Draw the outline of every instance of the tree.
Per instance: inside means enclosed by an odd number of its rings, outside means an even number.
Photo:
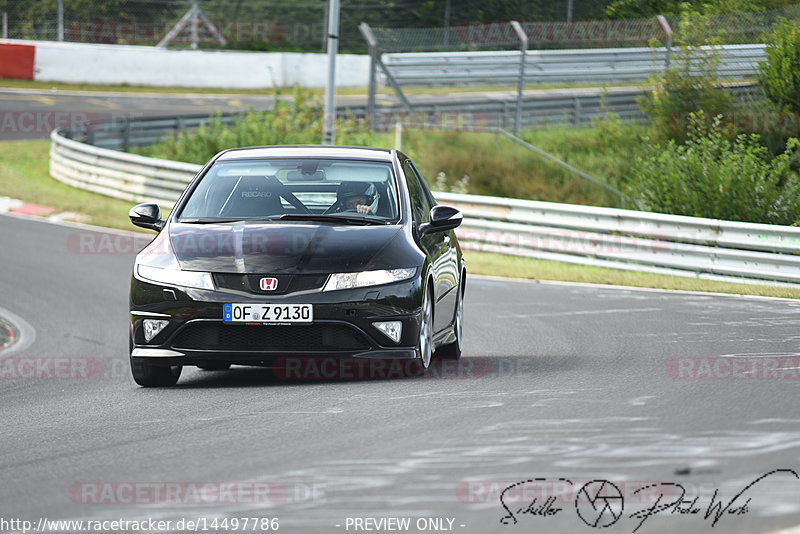
[[[778,109],[786,111],[800,111],[800,27],[794,22],[783,20],[773,32],[767,37],[766,60],[760,64],[759,69],[758,79],[767,97]]]

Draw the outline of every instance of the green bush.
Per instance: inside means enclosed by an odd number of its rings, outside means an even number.
[[[322,110],[313,100],[311,94],[297,87],[294,91],[292,101],[287,101],[278,97],[272,111],[251,111],[238,118],[231,124],[226,124],[218,117],[190,132],[184,132],[175,137],[167,138],[141,151],[145,155],[173,160],[197,163],[204,163],[219,151],[233,147],[272,145],[317,144],[322,140]],[[336,128],[336,143],[343,145],[380,146],[378,137],[370,133],[365,125],[350,121],[338,120]]]
[[[661,73],[652,77],[650,81],[654,87],[652,91],[644,95],[639,102],[641,108],[650,118],[657,132],[668,139],[682,141],[686,140],[688,118],[691,113],[705,110],[707,118],[731,110],[733,106],[733,97],[721,87],[722,83],[718,74],[719,54],[716,48],[720,41],[720,37],[708,38],[709,17],[688,10],[687,5],[683,5],[684,9],[677,33],[681,37],[676,40],[670,66]]]
[[[671,141],[664,147],[654,147],[650,154],[637,160],[634,170],[635,181],[633,194],[640,202],[643,209],[666,213],[741,221],[781,224],[793,224],[800,219],[800,182],[796,173],[791,170],[791,158],[800,144],[794,137],[786,143],[786,151],[773,159],[761,143],[758,135],[741,135],[732,140],[727,135],[718,117],[708,121],[701,113],[691,115],[688,137],[684,145]]]
[[[766,61],[760,63],[758,79],[768,99],[779,109],[787,111],[800,111],[800,26],[795,22],[783,20],[773,32],[767,36]]]

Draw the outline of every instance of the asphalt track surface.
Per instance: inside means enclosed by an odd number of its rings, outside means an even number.
[[[36,90],[0,89],[0,140],[31,139],[47,138],[54,127],[70,123],[113,119],[117,120],[167,116],[171,117],[219,113],[242,112],[250,110],[270,110],[274,102],[274,96],[266,95],[158,94],[143,95],[134,93],[111,92],[59,91],[48,92]]]
[[[411,517],[411,533],[418,518],[452,518],[452,532],[593,532],[580,516],[605,524],[612,517],[599,503],[613,503],[613,493],[602,493],[594,513],[576,489],[593,480],[613,481],[626,498],[623,516],[603,532],[633,532],[639,521],[630,515],[655,503],[655,497],[637,499],[633,489],[647,484],[680,483],[705,511],[716,488],[725,504],[755,479],[775,469],[800,470],[800,425],[797,370],[780,379],[749,378],[747,373],[713,379],[675,378],[675,358],[744,357],[756,362],[774,360],[787,370],[798,357],[800,302],[479,279],[469,281],[466,304],[466,355],[457,371],[436,365],[428,378],[365,380],[287,380],[263,369],[236,367],[220,373],[185,369],[177,388],[147,390],[134,385],[127,368],[127,291],[133,253],[81,253],[73,243],[86,230],[0,215],[0,315],[18,326],[21,340],[1,354],[0,518],[99,519],[278,517],[281,532],[356,532],[346,518]],[[747,509],[740,515],[727,514],[714,526],[700,514],[664,513],[646,520],[636,532],[767,532],[800,524],[800,481],[790,473],[776,473],[747,490]],[[272,493],[254,505],[243,496],[198,503],[181,492],[195,483],[221,484],[230,481],[266,484]],[[514,482],[538,479],[509,506],[514,512],[535,496],[539,505],[555,492],[554,515],[515,514],[518,524],[503,525],[498,491]],[[51,379],[43,370],[35,378],[15,376],[19,361],[55,358],[89,362],[97,372]],[[180,484],[173,501],[118,491],[126,484]],[[672,502],[676,486],[658,486]]]

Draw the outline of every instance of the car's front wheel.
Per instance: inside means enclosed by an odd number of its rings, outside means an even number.
[[[429,366],[432,357],[433,349],[433,313],[432,300],[430,288],[427,288],[424,293],[421,311],[419,335],[416,348],[418,356],[408,367],[407,375],[414,376],[421,376]]]
[[[131,357],[130,360],[131,369],[134,380],[138,385],[146,387],[159,387],[172,386],[176,384],[180,376],[182,370],[182,366],[160,366],[154,365],[144,358]]]

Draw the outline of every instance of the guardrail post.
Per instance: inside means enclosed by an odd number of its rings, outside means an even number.
[[[184,122],[183,118],[179,116],[180,117],[176,117],[176,123],[175,130],[173,136],[173,137],[177,139],[184,130],[185,128]]]
[[[371,29],[367,23],[363,22],[357,27],[368,44],[370,60],[369,73],[369,82],[367,108],[367,112],[370,131],[374,131],[375,106],[376,92],[376,71],[377,67],[376,63],[378,52],[377,42]]]
[[[528,39],[526,34],[518,21],[510,21],[510,23],[520,41],[520,62],[518,83],[517,92],[517,104],[514,129],[515,136],[519,134],[522,120],[522,105],[524,84],[526,56],[528,45]]]
[[[673,37],[673,32],[666,18],[662,14],[657,16],[658,21],[662,28],[665,32],[667,37],[666,45],[665,64],[665,70],[670,67],[670,63],[672,51]]]
[[[125,119],[123,124],[122,131],[122,149],[127,152],[129,150],[130,144],[131,123],[130,119]]]
[[[579,97],[574,97],[573,114],[573,125],[579,126],[581,122],[581,117],[582,105]]]

